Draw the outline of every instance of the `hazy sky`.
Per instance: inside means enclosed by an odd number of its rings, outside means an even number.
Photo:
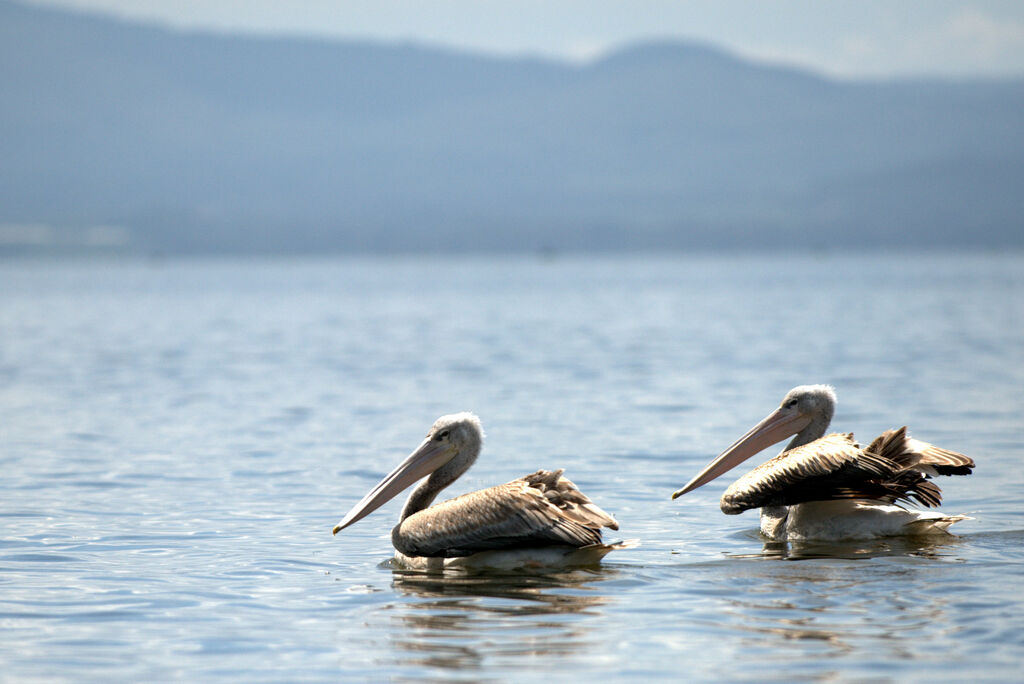
[[[586,59],[628,42],[648,38],[674,37],[701,40],[747,56],[795,64],[842,76],[945,75],[1024,75],[1024,0],[782,0],[771,2],[728,0],[81,0],[29,0],[34,3],[95,10],[179,27],[413,41],[509,54],[527,54]]]

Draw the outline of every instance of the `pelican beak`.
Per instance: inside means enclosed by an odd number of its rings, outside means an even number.
[[[735,442],[710,463],[688,483],[682,488],[672,494],[673,500],[715,479],[762,450],[800,431],[811,422],[810,416],[784,411],[780,408],[770,414]]]
[[[336,533],[366,516],[384,504],[413,483],[436,470],[450,460],[455,454],[456,450],[451,444],[427,439],[418,448],[384,478],[359,501],[333,529],[332,535]]]

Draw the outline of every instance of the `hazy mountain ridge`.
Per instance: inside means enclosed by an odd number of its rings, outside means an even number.
[[[945,82],[941,81],[837,82],[793,69],[751,64],[704,46],[662,43],[635,46],[588,65],[484,57],[424,47],[178,32],[0,1],[0,147],[0,224],[115,225],[128,227],[135,248],[170,252],[369,249],[624,248],[890,244],[894,245],[1024,245],[1024,108],[1024,81]]]

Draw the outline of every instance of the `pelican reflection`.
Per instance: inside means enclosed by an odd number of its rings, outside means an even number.
[[[707,621],[709,627],[741,633],[736,648],[745,653],[772,653],[781,661],[804,658],[813,653],[821,657],[841,658],[864,653],[866,647],[884,660],[911,660],[926,656],[928,636],[938,626],[949,624],[949,603],[958,600],[934,577],[950,575],[939,567],[958,562],[954,549],[971,542],[952,538],[920,540],[896,539],[859,543],[826,544],[767,542],[760,557],[768,562],[751,562],[750,558],[732,556],[717,564],[719,574],[712,586],[730,588],[710,604],[696,609],[695,621]],[[920,562],[889,561],[890,557],[920,557]],[[817,559],[811,562],[775,562],[771,561]]]
[[[944,537],[933,536],[927,537],[893,537],[868,540],[854,540],[838,542],[796,541],[765,541],[761,554],[734,555],[730,557],[745,557],[758,556],[770,559],[795,560],[826,559],[844,559],[851,560],[887,557],[915,556],[929,558],[940,558],[948,555],[957,546],[964,542],[961,538],[951,535]]]
[[[393,607],[400,629],[391,629],[393,642],[404,664],[456,669],[462,674],[497,660],[508,661],[509,667],[525,663],[536,663],[536,657],[570,657],[588,652],[597,646],[598,635],[591,635],[591,623],[604,615],[604,608],[611,599],[609,593],[601,591],[600,584],[618,575],[617,571],[605,568],[599,572],[583,570],[542,575],[436,574],[395,571],[392,585],[404,600]]]

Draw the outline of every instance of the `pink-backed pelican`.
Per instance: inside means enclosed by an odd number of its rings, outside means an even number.
[[[909,509],[899,504],[915,502],[930,509],[941,504],[941,490],[929,477],[941,475],[970,475],[975,462],[967,456],[911,438],[904,427],[886,431],[865,448],[854,441],[852,434],[825,434],[833,416],[837,397],[832,387],[825,385],[806,385],[793,388],[774,411],[736,441],[672,496],[673,500],[713,480],[765,448],[796,434],[783,452],[736,480],[724,493],[719,504],[725,514],[738,514],[749,509],[761,508],[760,528],[763,535],[776,540],[822,540],[863,539],[886,536],[945,533],[949,526],[967,516]]]
[[[411,569],[438,570],[446,568],[524,568],[565,567],[595,564],[611,550],[630,547],[633,543],[604,544],[601,540],[601,528],[618,529],[617,522],[562,476],[563,470],[540,471],[501,485],[465,494],[432,506],[436,495],[467,471],[480,453],[484,435],[479,419],[469,412],[439,417],[421,444],[357,503],[333,529],[334,534],[360,520],[418,480],[429,475],[409,496],[397,525],[391,530],[397,564]]]

